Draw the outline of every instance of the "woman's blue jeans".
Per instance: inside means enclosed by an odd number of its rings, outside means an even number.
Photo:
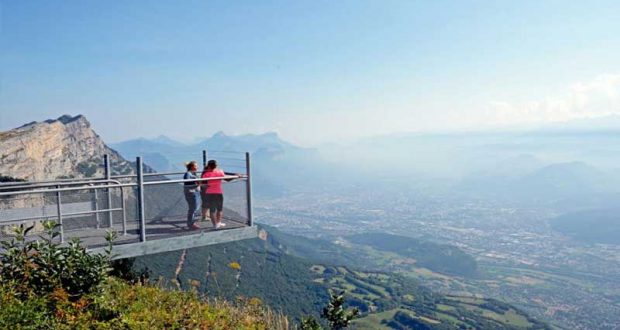
[[[188,204],[187,221],[187,225],[188,227],[193,225],[195,221],[194,220],[194,216],[199,207],[200,201],[200,194],[197,188],[188,189],[190,188],[185,188],[184,190],[185,198]]]

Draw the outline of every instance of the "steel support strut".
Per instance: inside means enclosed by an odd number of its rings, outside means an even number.
[[[142,157],[136,157],[137,173],[137,195],[138,217],[140,225],[140,241],[142,242],[146,241],[146,228],[144,204],[144,193],[143,170]]]
[[[251,175],[251,164],[249,151],[245,153],[246,167],[246,191],[247,209],[248,225],[251,226],[253,225],[252,202]]]
[[[107,181],[111,180],[111,168],[110,159],[108,154],[104,154],[105,177]],[[107,205],[106,205],[108,209],[112,209],[112,200],[111,191],[108,187],[107,189],[106,187],[105,192],[107,196]],[[113,212],[111,211],[109,212],[108,213],[108,222],[109,228],[113,228]]]
[[[61,192],[57,190],[56,194],[57,202],[57,213],[59,228],[60,238],[60,242],[64,244],[64,231],[63,226],[62,209],[61,202],[62,204],[61,197]]]

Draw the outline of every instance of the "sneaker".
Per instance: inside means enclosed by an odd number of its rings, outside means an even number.
[[[199,230],[201,229],[198,225],[194,224],[188,228],[190,229],[188,230]]]
[[[215,228],[218,229],[222,227],[225,227],[226,225],[227,224],[221,222],[217,224]]]

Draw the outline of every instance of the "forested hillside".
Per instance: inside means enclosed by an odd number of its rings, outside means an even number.
[[[483,299],[470,300],[465,297],[449,297],[434,293],[412,278],[386,272],[356,269],[353,264],[359,261],[358,256],[349,249],[329,242],[293,236],[279,231],[274,228],[268,228],[269,233],[263,233],[264,240],[256,239],[138,258],[133,266],[137,269],[149,268],[152,278],[162,277],[169,286],[196,290],[210,297],[220,297],[233,301],[241,296],[258,298],[273,309],[282,311],[292,319],[299,320],[304,316],[311,315],[318,317],[322,308],[329,300],[329,291],[338,292],[345,291],[346,305],[358,308],[363,316],[356,324],[357,328],[374,328],[378,325],[406,329],[415,321],[430,328],[447,329],[460,326],[480,329],[519,328],[509,322],[518,320],[523,328],[545,328],[544,324],[530,318],[523,312],[511,306],[493,300]],[[349,259],[348,266],[340,266],[337,262]],[[411,321],[405,321],[404,315],[408,315]],[[303,258],[295,253],[304,254]]]
[[[477,264],[474,258],[461,250],[453,246],[424,241],[418,239],[402,236],[380,233],[369,233],[365,234],[360,234],[347,237],[351,242],[359,244],[368,245],[380,250],[392,252],[415,259],[416,264],[438,272],[462,276],[475,276],[477,271]]]

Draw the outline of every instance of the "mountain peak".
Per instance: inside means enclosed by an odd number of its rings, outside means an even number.
[[[84,116],[80,114],[73,116],[65,114],[55,119],[48,119],[41,122],[33,121],[20,126],[15,129],[25,129],[35,125],[48,124],[60,123],[66,126],[72,124],[78,124],[78,126],[82,126],[88,128],[91,126],[89,122]]]
[[[0,173],[11,177],[29,180],[43,180],[52,179],[62,176],[86,177],[103,175],[102,159],[104,154],[108,154],[114,167],[121,168],[131,171],[131,165],[105,144],[92,128],[90,124],[83,115],[63,115],[56,119],[50,119],[39,122],[33,122],[12,130],[1,132],[0,139],[3,149],[3,154],[11,155],[0,160]]]
[[[150,141],[152,141],[157,143],[164,144],[170,146],[180,146],[184,144],[182,143],[162,134],[151,140]],[[146,139],[142,138],[143,141],[149,141],[148,139]]]
[[[69,124],[73,122],[80,121],[87,123],[89,123],[88,122],[84,116],[80,114],[73,116],[65,114],[61,116],[56,119],[50,119],[43,121],[46,123],[50,124],[55,122],[59,122],[65,125]]]
[[[227,136],[223,131],[219,131],[215,133],[212,137],[213,138],[218,138],[227,137]]]
[[[275,132],[271,131],[273,132],[268,132],[261,134],[261,136],[269,138],[272,138],[279,139],[279,136],[277,132]]]

